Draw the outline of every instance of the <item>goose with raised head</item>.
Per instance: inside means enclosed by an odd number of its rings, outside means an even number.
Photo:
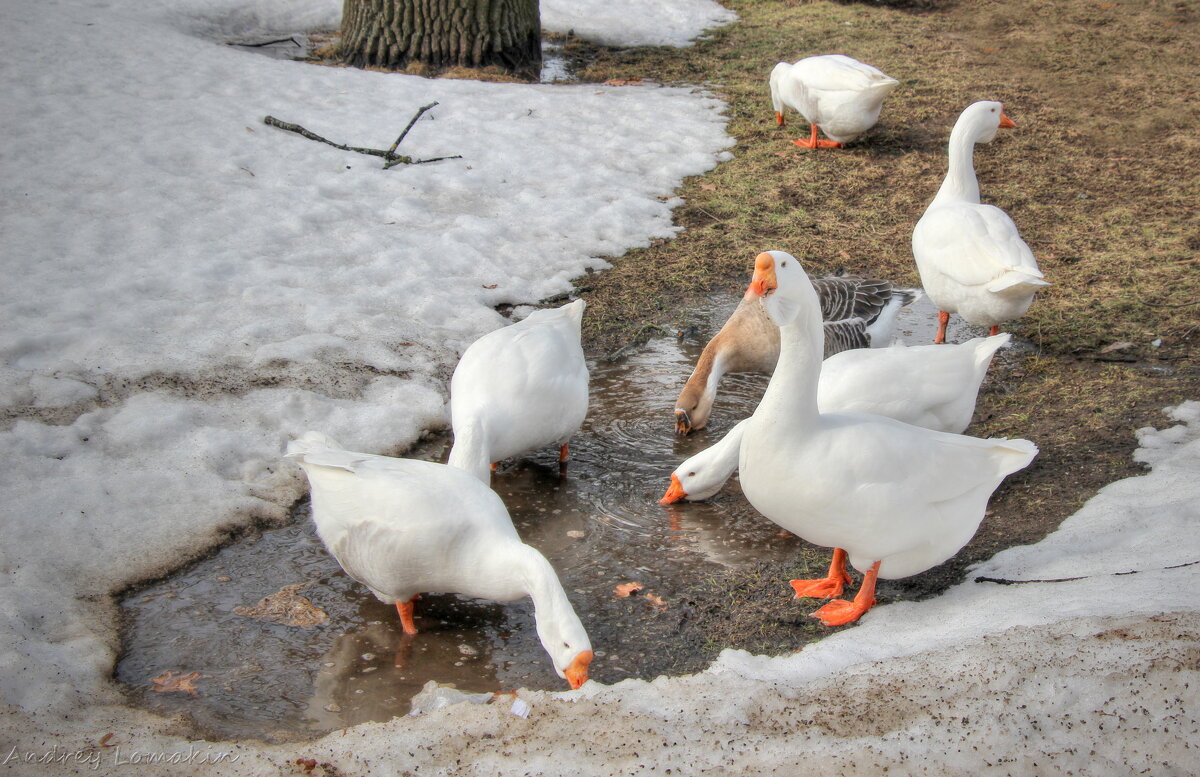
[[[433,591],[503,601],[531,596],[538,635],[558,675],[577,688],[586,682],[593,654],[589,638],[551,565],[539,551],[521,541],[499,496],[475,477],[455,467],[430,462],[347,451],[324,434],[310,431],[288,444],[285,457],[297,461],[307,475],[311,487],[313,519],[322,542],[349,576],[366,586],[380,601],[396,605],[405,633],[415,634],[413,601],[420,593]]]
[[[955,312],[972,325],[990,328],[990,334],[997,334],[1001,323],[1018,318],[1028,310],[1037,291],[1049,285],[1009,214],[992,205],[982,204],[973,159],[975,144],[992,142],[999,129],[1016,127],[999,102],[979,101],[967,107],[955,123],[948,145],[948,171],[941,187],[912,232],[912,249],[924,290],[939,311],[935,343],[943,343],[950,314]]]
[[[707,343],[676,401],[674,410],[676,434],[685,435],[706,425],[710,417],[721,378],[727,373],[746,372],[771,374],[779,357],[779,328],[771,321],[759,299],[745,295],[718,333]],[[825,356],[856,348],[881,347],[890,344],[897,314],[901,308],[914,302],[920,290],[900,288],[885,280],[842,276],[812,279],[820,300],[825,336]]]
[[[844,55],[834,54],[808,57],[793,63],[779,62],[772,71],[769,82],[772,101],[778,126],[785,125],[785,108],[791,108],[799,112],[811,126],[810,138],[792,141],[795,145],[807,148],[841,147],[870,129],[878,120],[884,99],[899,86],[899,81],[885,74],[877,68]],[[819,128],[830,140],[818,140]]]
[[[865,575],[854,601],[836,599],[812,613],[828,626],[853,622],[874,605],[875,579],[903,578],[923,572],[955,555],[977,531],[992,493],[1006,476],[1030,464],[1038,449],[1026,439],[982,439],[921,428],[881,416],[859,413],[821,413],[817,400],[823,336],[816,293],[799,262],[786,252],[772,251],[758,255],[749,292],[763,299],[769,315],[781,328],[781,357],[765,393],[745,428],[739,457],[740,483],[746,498],[760,513],[808,542],[836,549],[826,578],[791,581],[797,597],[838,597],[848,579],[847,561]]]
[[[817,391],[817,406],[822,413],[872,413],[937,431],[960,433],[970,424],[980,386],[995,353],[1012,339],[1008,333],[985,338],[980,337],[958,345],[892,346],[880,349],[858,349],[835,354],[822,361]],[[741,441],[747,419],[731,428],[720,441],[685,460],[671,475],[670,487],[659,503],[668,504],[684,499],[697,502],[715,495],[737,468]]]
[[[490,470],[496,462],[553,444],[559,446],[559,461],[564,465],[569,455],[569,439],[580,428],[587,414],[589,375],[581,344],[581,322],[586,302],[579,299],[558,308],[537,310],[519,322],[484,335],[465,349],[450,382],[450,410],[454,439],[447,463],[475,474],[484,484],[490,483]]]

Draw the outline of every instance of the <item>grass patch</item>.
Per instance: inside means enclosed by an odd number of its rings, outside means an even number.
[[[841,268],[884,276],[906,285],[918,282],[909,244],[912,229],[945,174],[948,132],[961,109],[976,99],[1001,99],[1019,127],[976,151],[976,163],[984,199],[1010,211],[1053,285],[1014,329],[1048,353],[1088,353],[1107,343],[1129,340],[1145,348],[1156,338],[1169,350],[1146,355],[1194,358],[1200,285],[1198,191],[1194,168],[1200,100],[1196,91],[1180,88],[1199,67],[1195,16],[1188,3],[1160,4],[1020,0],[953,6],[921,13],[874,5],[741,0],[727,3],[743,20],[686,49],[599,50],[582,77],[597,81],[643,77],[670,84],[703,84],[728,102],[729,132],[738,139],[734,159],[684,186],[676,221],[687,229],[677,238],[626,254],[612,271],[590,279],[588,338],[597,350],[624,343],[645,323],[659,323],[706,292],[743,285],[756,252],[777,247],[803,258],[814,274]],[[804,133],[802,119],[776,129],[765,80],[775,62],[823,52],[842,52],[871,63],[902,81],[875,128],[845,150],[811,153],[786,142]]]

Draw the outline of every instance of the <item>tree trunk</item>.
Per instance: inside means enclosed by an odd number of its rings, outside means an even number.
[[[521,76],[537,79],[541,66],[539,0],[344,0],[344,6],[339,54],[348,64],[359,67],[374,66],[399,70],[414,60],[439,69],[455,66],[479,68],[494,64]]]

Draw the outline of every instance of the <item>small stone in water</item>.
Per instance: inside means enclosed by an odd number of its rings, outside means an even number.
[[[586,537],[585,532],[578,530],[572,530],[567,532],[567,536],[574,539],[579,539]]]
[[[465,656],[473,656],[478,655],[478,650],[470,645],[466,644],[460,644],[458,647],[458,651]]]
[[[342,708],[338,704],[334,703],[329,704],[324,706],[324,710],[328,712],[334,713],[341,712]]]
[[[368,652],[361,655],[360,658],[365,661],[371,661],[375,659],[376,655],[372,653]]]

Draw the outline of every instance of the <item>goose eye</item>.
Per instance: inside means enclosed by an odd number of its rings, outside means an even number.
[[[785,267],[787,266],[787,262],[786,261],[782,261],[784,262],[781,262],[781,267]]]
[[[571,647],[569,643],[564,641],[563,646],[565,648],[570,649],[570,647]]]
[[[689,477],[693,477],[697,474],[694,472],[689,472],[687,476]]]

